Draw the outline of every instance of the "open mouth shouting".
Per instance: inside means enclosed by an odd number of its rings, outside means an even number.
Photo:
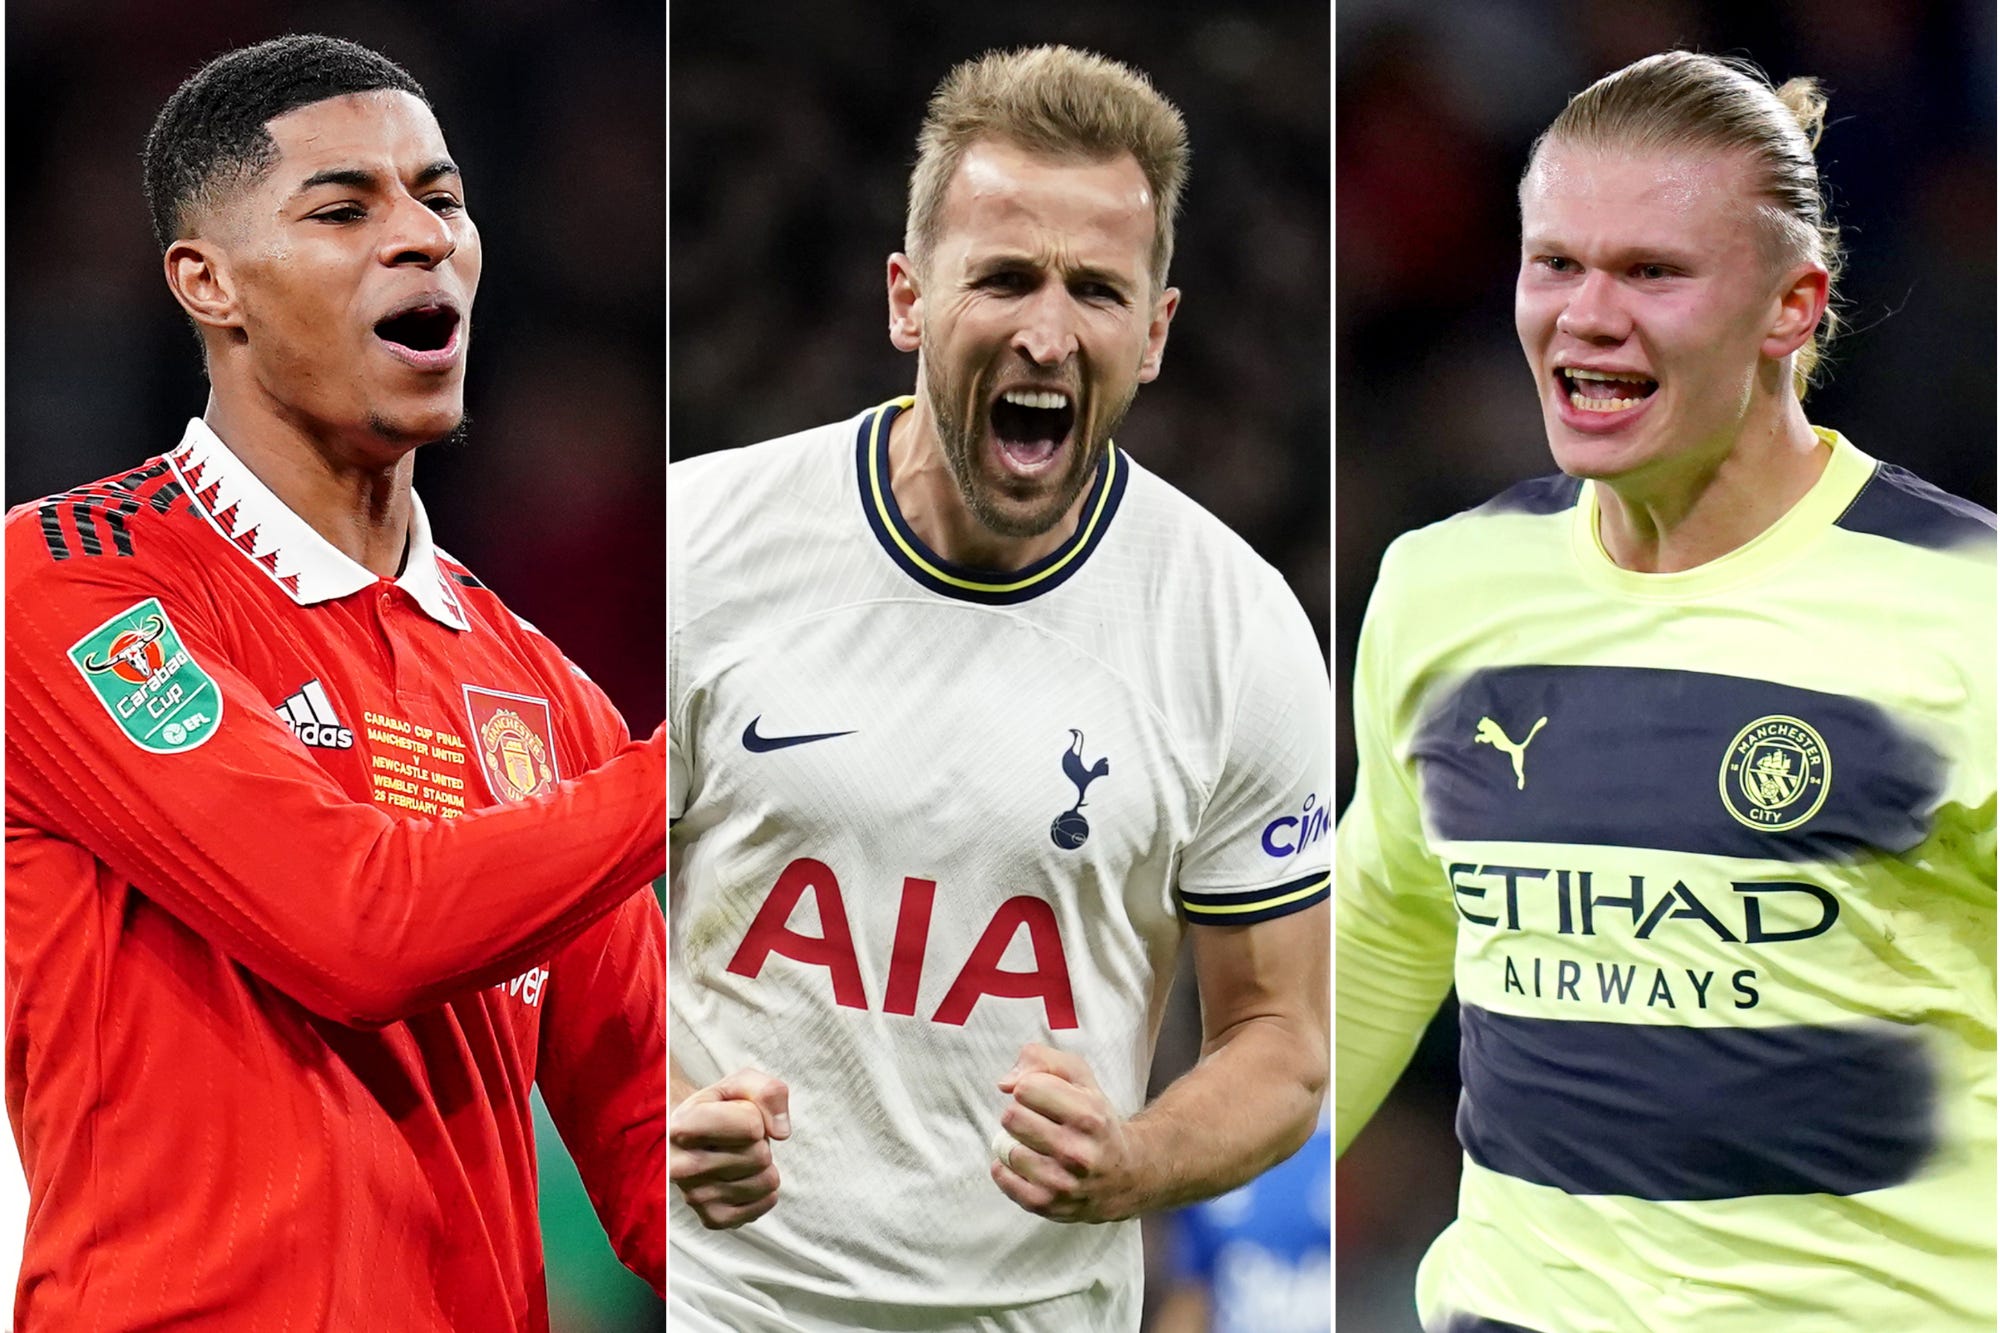
[[[1558,366],[1555,371],[1557,393],[1566,421],[1585,429],[1601,429],[1626,422],[1642,411],[1659,388],[1659,381],[1641,373],[1573,366]]]
[[[1004,468],[1021,477],[1037,477],[1055,466],[1073,430],[1077,418],[1075,398],[1067,391],[1041,388],[1019,387],[1004,390],[996,396],[988,413],[992,431]]]
[[[372,326],[374,334],[389,353],[416,369],[433,372],[447,370],[458,362],[463,340],[461,336],[463,320],[456,302],[448,296],[432,293],[407,302]]]

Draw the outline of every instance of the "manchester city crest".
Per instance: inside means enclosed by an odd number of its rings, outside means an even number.
[[[1819,811],[1831,786],[1831,758],[1821,734],[1803,721],[1781,714],[1758,719],[1741,730],[1727,749],[1719,777],[1720,798],[1733,817],[1750,828],[1771,832],[1785,831],[1803,824]]]

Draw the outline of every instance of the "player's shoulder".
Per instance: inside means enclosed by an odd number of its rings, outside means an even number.
[[[434,558],[440,579],[471,631],[485,640],[492,652],[526,670],[546,691],[550,700],[564,709],[580,708],[603,723],[618,716],[605,693],[543,630],[514,610],[464,563],[440,548],[434,548]]]
[[[856,433],[867,414],[820,425],[756,443],[718,450],[669,463],[669,515],[706,527],[735,518],[752,519],[769,516],[773,509],[820,501],[832,488],[843,485],[851,471]]]
[[[1248,540],[1195,500],[1120,449],[1116,465],[1127,470],[1128,476],[1115,530],[1138,552],[1143,566],[1163,580],[1200,580],[1219,593],[1282,594],[1287,601],[1296,600],[1281,572],[1254,549]]]
[[[5,518],[6,582],[11,592],[33,584],[58,584],[73,577],[157,576],[170,572],[186,572],[201,562],[189,560],[187,546],[204,526],[167,457],[159,455],[134,468],[31,500],[7,510]]]
[[[433,547],[432,552],[440,582],[469,622],[526,641],[548,641],[539,629],[511,609],[495,590],[478,577],[468,565],[440,547]]]
[[[1995,551],[1996,514],[1983,506],[1950,493],[1898,465],[1875,460],[1870,474],[1835,523],[1838,528],[1928,550],[1961,554],[1982,554],[1990,559]]]
[[[793,604],[791,598],[819,596],[823,570],[860,550],[868,531],[859,497],[858,443],[867,431],[881,430],[897,404],[887,404],[848,419],[671,464],[669,472],[668,531],[673,633],[684,643],[695,625],[741,625]]]
[[[1537,532],[1559,544],[1582,495],[1583,481],[1560,472],[1515,483],[1483,502],[1399,535],[1385,552],[1377,581],[1378,589],[1412,580],[1428,583],[1448,570],[1465,571],[1478,569],[1498,549],[1517,557],[1528,554]],[[1496,532],[1504,526],[1508,537],[1504,545],[1495,541]]]
[[[567,673],[575,670],[557,645],[541,629],[511,608],[497,592],[482,581],[467,565],[441,548],[432,548],[439,578],[449,598],[456,604],[469,627],[501,640],[515,657],[545,668],[562,668],[552,673],[559,679],[567,679]],[[589,679],[578,672],[574,673],[587,684]]]

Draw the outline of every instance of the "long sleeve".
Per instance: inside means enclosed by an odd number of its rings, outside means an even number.
[[[1342,1151],[1364,1127],[1407,1064],[1425,1028],[1451,987],[1456,925],[1449,889],[1425,844],[1414,777],[1397,753],[1396,722],[1408,705],[1392,672],[1394,661],[1392,552],[1373,597],[1358,651],[1353,694],[1359,769],[1356,791],[1335,832],[1336,1022],[1336,1151]]]
[[[666,1224],[666,1129],[665,926],[659,903],[649,888],[631,896],[618,912],[568,945],[552,964],[550,996],[540,1035],[537,1081],[553,1120],[573,1158],[590,1199],[620,1260],[664,1295]]]
[[[21,559],[10,540],[5,722],[9,788],[44,830],[82,846],[257,975],[320,1015],[359,1027],[390,1022],[521,972],[629,897],[664,869],[664,735],[626,746],[606,763],[541,796],[439,821],[396,817],[349,795],[322,769],[228,658],[214,605],[132,559],[67,562]],[[159,750],[143,744],[91,682],[81,651],[94,633],[129,614],[138,625],[157,614],[167,643],[186,658],[164,657],[155,672],[184,691],[213,689],[214,709],[199,712],[206,739]]]

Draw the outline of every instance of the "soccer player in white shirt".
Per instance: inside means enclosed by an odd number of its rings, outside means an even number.
[[[918,356],[918,392],[832,426],[675,465],[670,476],[673,882],[670,1312],[678,1329],[1134,1330],[1140,1314],[1139,1214],[1222,1193],[1296,1150],[1312,1130],[1326,1076],[1327,680],[1314,638],[1291,590],[1228,529],[1142,469],[1110,440],[1139,386],[1157,376],[1179,293],[1165,283],[1186,149],[1180,115],[1133,70],[1058,46],[989,56],[957,68],[932,99],[911,184],[906,250],[887,262],[891,341]],[[1202,1062],[1147,1106],[1144,1080],[1179,941],[1190,928],[1205,1031]]]

